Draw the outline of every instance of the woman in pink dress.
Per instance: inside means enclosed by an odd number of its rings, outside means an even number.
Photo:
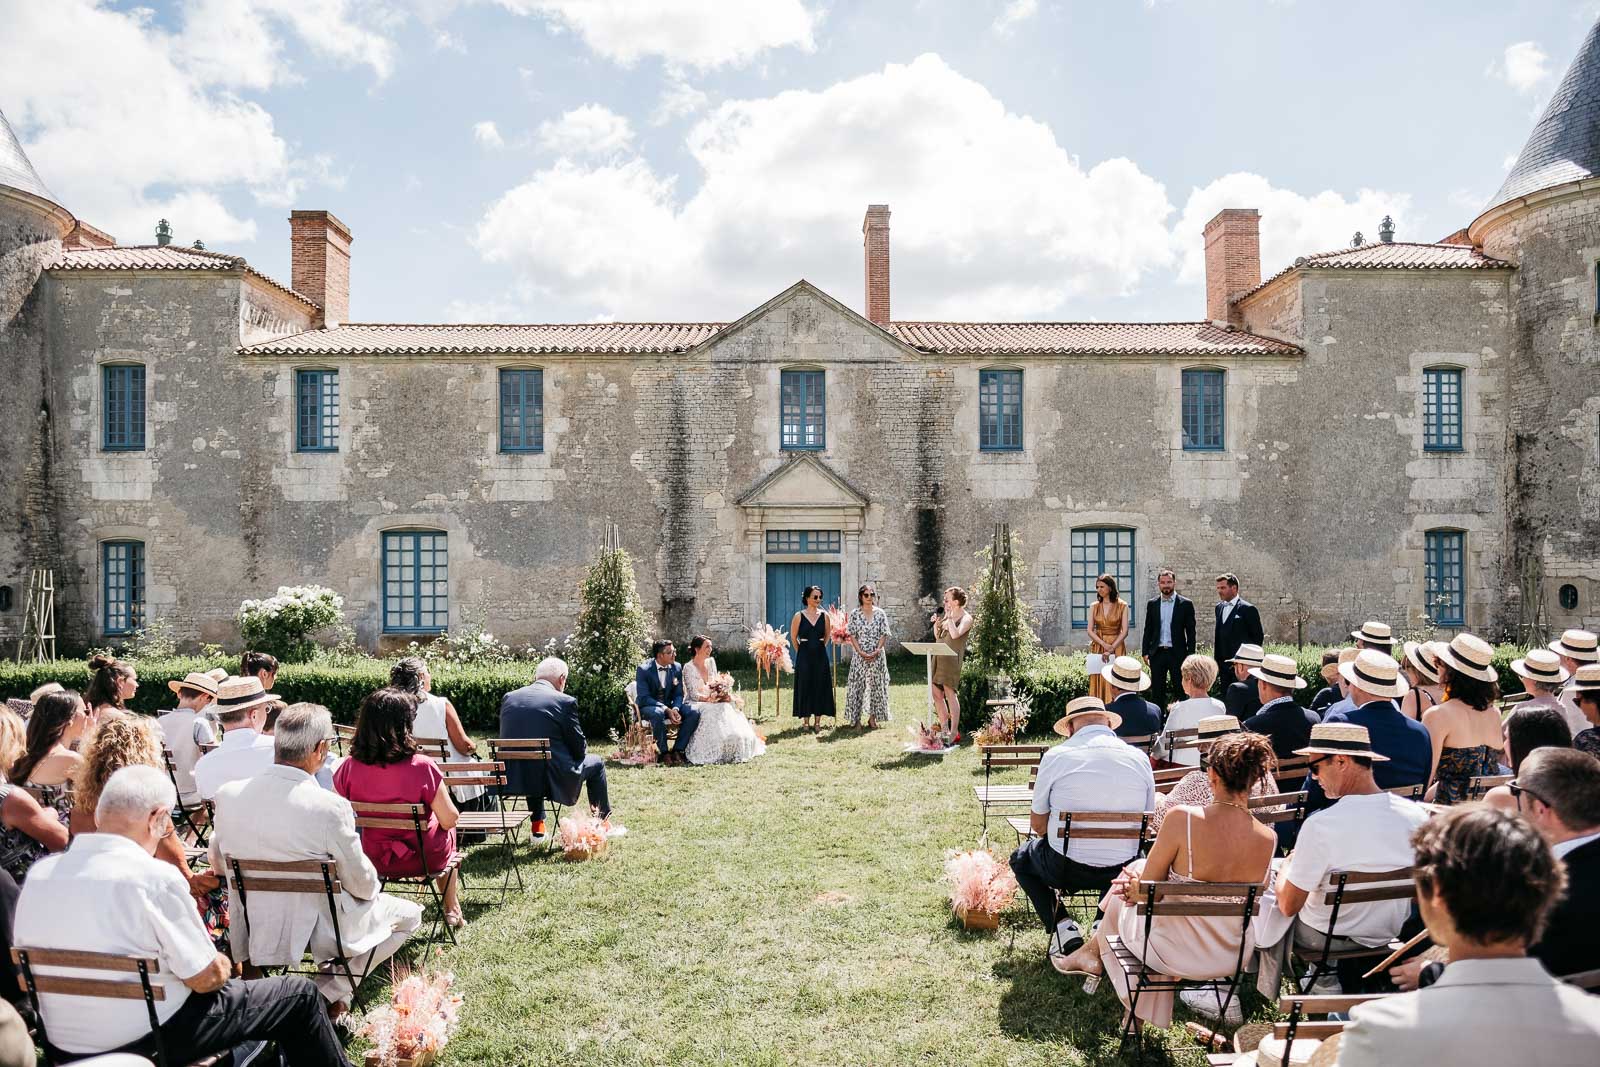
[[[362,703],[349,757],[342,761],[333,776],[335,791],[354,803],[416,803],[430,807],[422,838],[423,855],[418,855],[418,837],[413,829],[362,829],[363,848],[381,877],[412,877],[451,868],[437,880],[448,925],[458,928],[466,924],[459,903],[458,880],[450,860],[455,853],[458,812],[444,784],[441,772],[430,758],[418,752],[411,732],[417,709],[416,695],[389,686],[370,693]]]

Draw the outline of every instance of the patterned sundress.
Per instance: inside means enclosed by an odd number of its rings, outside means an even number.
[[[858,653],[853,655],[849,666],[845,719],[851,726],[860,725],[864,710],[870,725],[892,721],[889,706],[889,679],[886,656],[880,654],[870,661]],[[863,652],[876,652],[885,646],[890,630],[888,613],[878,608],[869,616],[860,607],[851,611],[848,617],[846,630]]]

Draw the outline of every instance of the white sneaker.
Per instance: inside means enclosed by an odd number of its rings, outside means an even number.
[[[1209,1019],[1217,1020],[1221,1004],[1221,994],[1215,989],[1204,988],[1200,989],[1181,990],[1178,995],[1182,1003],[1192,1011]],[[1242,1009],[1237,991],[1229,1003],[1227,1011],[1222,1020],[1225,1025],[1238,1026],[1243,1024]]]

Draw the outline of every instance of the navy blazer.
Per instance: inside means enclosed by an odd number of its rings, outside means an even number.
[[[1244,681],[1236,681],[1226,687],[1224,694],[1224,702],[1226,713],[1235,717],[1242,724],[1259,710],[1261,706],[1258,684],[1254,678],[1248,678]]]
[[[636,671],[636,702],[641,712],[657,707],[683,709],[685,699],[681,665],[674,663],[668,668],[667,686],[663,690],[658,673],[659,666],[652,657],[640,664]]]
[[[1175,593],[1173,606],[1171,628],[1172,650],[1183,658],[1195,652],[1196,632],[1195,610],[1192,600]],[[1159,595],[1147,602],[1141,649],[1147,662],[1160,647],[1160,611],[1161,599]]]
[[[1275,755],[1281,760],[1292,757],[1297,749],[1304,748],[1309,744],[1312,726],[1320,720],[1316,713],[1299,705],[1291,696],[1273,701],[1241,724],[1246,731],[1267,735],[1271,739]]]
[[[1161,714],[1158,706],[1146,700],[1135,692],[1124,692],[1121,696],[1107,704],[1107,710],[1119,715],[1122,721],[1115,731],[1119,737],[1137,737],[1158,733],[1161,729]]]
[[[571,805],[578,799],[581,783],[580,767],[586,756],[586,741],[580,725],[577,700],[545,682],[535,683],[504,695],[501,706],[499,737],[509,739],[549,739],[549,760],[510,760],[506,762],[507,791],[513,794],[546,797],[562,805]]]
[[[1235,656],[1240,646],[1247,643],[1264,645],[1264,633],[1259,613],[1255,606],[1241,598],[1238,604],[1230,613],[1226,624],[1222,620],[1223,603],[1219,601],[1214,606],[1214,629],[1213,656],[1225,671],[1228,667],[1227,661]]]
[[[1595,921],[1596,908],[1600,903],[1600,841],[1592,841],[1568,852],[1562,860],[1567,874],[1567,890],[1550,911],[1543,934],[1538,942],[1530,946],[1529,955],[1539,959],[1553,975],[1563,976],[1600,968],[1600,924]]]

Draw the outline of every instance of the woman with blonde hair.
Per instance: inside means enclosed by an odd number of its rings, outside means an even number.
[[[1125,640],[1129,630],[1128,604],[1121,600],[1115,577],[1108,573],[1101,573],[1095,583],[1096,600],[1089,609],[1089,625],[1090,653],[1102,656],[1107,663],[1126,654]],[[1089,693],[1109,703],[1121,694],[1096,672],[1090,672]]]
[[[34,862],[48,853],[61,851],[69,843],[68,827],[61,822],[54,811],[42,808],[30,792],[7,783],[0,783],[0,865],[16,882],[21,883]],[[25,728],[20,718],[9,710],[0,709],[0,766],[11,767],[26,749]]]
[[[1167,733],[1194,728],[1204,719],[1225,714],[1226,710],[1222,702],[1210,696],[1209,692],[1219,673],[1217,662],[1208,655],[1189,655],[1183,662],[1180,669],[1180,680],[1187,699],[1172,704],[1164,727]],[[1186,747],[1170,752],[1169,761],[1182,766],[1199,767],[1201,762],[1198,748]]]

